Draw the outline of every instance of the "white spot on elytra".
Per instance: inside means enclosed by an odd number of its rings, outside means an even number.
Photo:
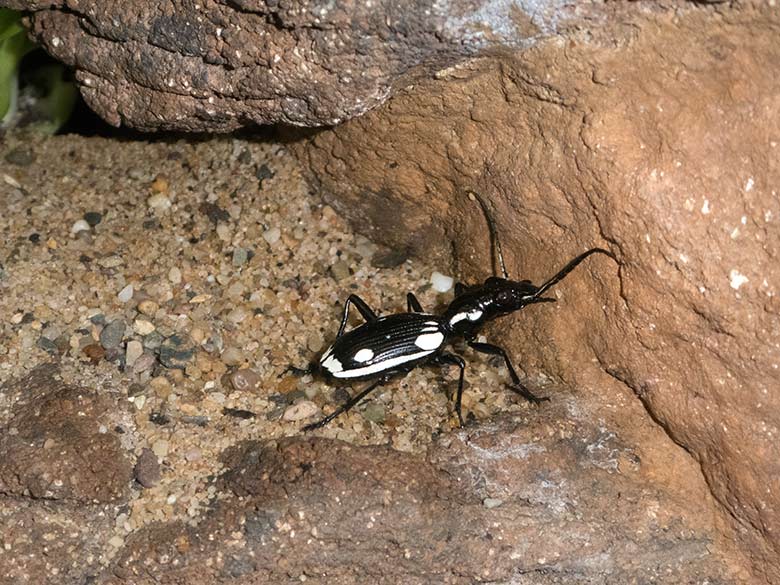
[[[730,285],[733,289],[737,290],[750,279],[743,275],[737,270],[733,268],[730,272]]]
[[[441,346],[444,339],[443,333],[439,332],[423,334],[415,338],[415,345],[424,350],[434,350]]]
[[[467,318],[467,314],[465,313],[457,313],[452,317],[450,321],[450,325],[454,325],[459,322]]]
[[[479,319],[483,314],[483,311],[479,310],[474,310],[469,312],[467,316],[470,321],[475,321]]]
[[[370,360],[374,357],[374,353],[371,349],[367,348],[363,348],[356,352],[353,358],[356,362],[364,363]]]
[[[329,355],[321,362],[322,367],[332,374],[335,374],[342,371],[343,367],[340,361],[333,356]]]

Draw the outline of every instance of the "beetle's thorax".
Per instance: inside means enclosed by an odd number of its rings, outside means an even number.
[[[490,277],[483,284],[466,288],[455,297],[446,310],[443,316],[444,321],[454,334],[470,338],[474,337],[482,326],[489,321],[518,310],[528,304],[535,302],[534,295],[538,289],[529,281],[516,281],[495,277]]]

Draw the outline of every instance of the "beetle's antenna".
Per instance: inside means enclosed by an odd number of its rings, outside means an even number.
[[[589,256],[595,253],[601,253],[615,259],[615,256],[610,252],[604,249],[598,248],[593,248],[576,257],[568,263],[555,275],[546,282],[540,286],[534,294],[533,298],[537,299],[553,286],[559,282],[564,278],[585,259]]]
[[[481,196],[475,192],[469,191],[469,197],[478,201],[488,224],[491,240],[491,260],[494,277],[496,272],[496,258],[498,260],[504,279],[509,279],[504,260],[494,221],[490,212],[485,202]]]

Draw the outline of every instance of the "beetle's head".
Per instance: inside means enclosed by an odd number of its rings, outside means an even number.
[[[496,316],[502,315],[516,311],[530,304],[544,302],[555,302],[556,299],[552,298],[542,297],[538,295],[540,289],[527,280],[519,281],[514,281],[502,278],[492,277],[485,281],[485,289],[491,292],[490,298],[493,310]]]

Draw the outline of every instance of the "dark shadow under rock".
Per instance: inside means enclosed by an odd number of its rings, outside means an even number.
[[[705,492],[680,494],[659,483],[614,428],[589,415],[572,399],[561,399],[548,408],[531,410],[525,417],[509,416],[440,437],[425,459],[383,446],[360,447],[322,438],[298,437],[272,442],[243,444],[224,455],[227,471],[219,481],[224,497],[195,528],[178,523],[153,526],[132,536],[105,583],[282,583],[309,580],[332,583],[473,583],[479,581],[537,584],[568,583],[735,583],[729,559],[716,542],[713,507]]]

